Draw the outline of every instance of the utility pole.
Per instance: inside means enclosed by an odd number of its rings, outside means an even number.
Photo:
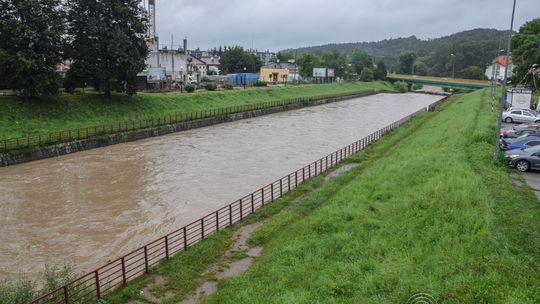
[[[171,80],[173,82],[175,81],[175,77],[174,73],[175,69],[174,56],[175,51],[174,50],[174,37],[172,33],[171,35],[171,61],[172,65]]]
[[[455,54],[452,53],[451,56],[453,60],[452,78],[454,79],[455,77],[455,64],[456,58]],[[414,69],[414,64],[413,67]]]
[[[508,42],[506,52],[504,77],[502,90],[502,94],[499,109],[498,124],[496,136],[496,141],[493,158],[496,162],[498,160],[500,151],[500,132],[502,124],[502,120],[503,106],[505,105],[507,92],[506,93],[507,86],[509,61],[512,44],[512,40],[514,20],[516,4],[516,0],[514,0],[511,21],[510,30],[508,36]]]

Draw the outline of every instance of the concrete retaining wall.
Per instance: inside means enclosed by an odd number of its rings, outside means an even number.
[[[288,111],[310,106],[314,106],[336,102],[349,99],[374,95],[380,92],[371,91],[357,94],[352,96],[332,98],[323,100],[257,110],[214,117],[156,127],[137,130],[98,137],[94,138],[47,146],[38,148],[31,152],[13,153],[4,153],[0,154],[0,167],[4,167],[37,160],[60,156],[87,150],[154,137],[187,130],[256,117],[286,111]]]

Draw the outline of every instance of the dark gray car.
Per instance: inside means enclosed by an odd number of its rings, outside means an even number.
[[[534,146],[534,147],[523,149],[517,149],[504,152],[504,157],[508,162],[509,165],[518,169],[519,171],[524,172],[530,170],[540,170],[540,146]]]

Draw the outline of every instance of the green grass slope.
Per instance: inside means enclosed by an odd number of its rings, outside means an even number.
[[[430,294],[440,303],[540,303],[540,206],[528,188],[518,189],[510,184],[505,166],[491,162],[492,143],[495,132],[496,113],[491,112],[487,91],[478,91],[473,93],[454,97],[442,112],[432,117],[406,138],[383,152],[385,156],[371,164],[334,195],[299,203],[270,219],[252,238],[251,242],[265,246],[263,256],[243,275],[220,283],[220,291],[204,303],[405,303],[413,294],[421,292]]]
[[[364,83],[352,83],[315,85],[302,85],[274,88],[255,88],[244,90],[213,92],[199,92],[192,94],[177,94],[141,93],[131,98],[123,95],[114,95],[111,99],[90,93],[70,95],[68,94],[44,100],[36,100],[30,101],[17,98],[0,98],[0,139],[11,138],[49,132],[80,128],[90,127],[133,120],[153,118],[180,112],[189,112],[241,105],[288,99],[292,98],[367,91],[375,89],[384,90],[393,90],[390,84],[383,82],[376,82]]]

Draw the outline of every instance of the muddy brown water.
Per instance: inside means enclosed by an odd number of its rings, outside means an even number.
[[[73,263],[78,271],[85,272],[203,216],[273,181],[420,109],[440,99],[442,97],[416,94],[381,94],[378,95],[213,126],[130,143],[117,145],[0,169],[0,278],[12,279],[20,275],[32,277],[43,270],[45,264]]]

